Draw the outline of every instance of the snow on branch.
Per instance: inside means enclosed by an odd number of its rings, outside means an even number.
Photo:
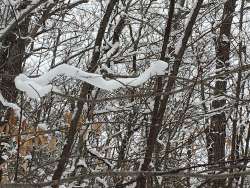
[[[16,88],[24,92],[31,98],[37,99],[44,96],[49,93],[52,89],[51,83],[53,79],[60,75],[62,75],[83,81],[88,83],[94,86],[105,90],[112,91],[119,88],[124,88],[128,86],[131,87],[136,87],[144,83],[149,79],[154,76],[159,75],[165,75],[165,69],[167,68],[168,64],[165,62],[158,60],[151,63],[149,68],[144,71],[141,75],[135,78],[121,78],[114,80],[115,79],[109,80],[105,80],[102,75],[93,73],[89,73],[81,70],[73,66],[65,64],[60,65],[52,69],[48,72],[41,76],[36,78],[30,78],[23,74],[18,75],[15,79]]]
[[[8,102],[2,95],[0,91],[0,102],[1,102],[3,106],[9,107],[13,109],[17,117],[20,117],[20,113],[21,109],[20,108],[17,104]]]
[[[49,0],[32,0],[28,6],[24,9],[19,11],[12,20],[4,29],[0,30],[0,41],[2,41],[13,29],[14,28],[22,21],[26,18],[25,17],[33,11],[42,4]]]

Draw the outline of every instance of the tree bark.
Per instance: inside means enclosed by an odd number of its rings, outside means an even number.
[[[225,113],[222,109],[222,112],[212,116],[210,124],[208,128],[207,139],[208,163],[219,163],[219,166],[224,166],[225,156],[225,147],[226,127],[227,122]],[[229,65],[230,43],[231,27],[233,16],[235,9],[236,0],[228,1],[224,2],[224,7],[219,37],[217,38],[216,51],[217,62],[216,63],[216,70],[217,68],[216,74],[222,73]],[[214,95],[217,97],[222,96],[226,92],[227,82],[225,76],[219,76],[215,84]],[[214,109],[223,108],[226,104],[226,99],[225,98],[212,101],[212,108]],[[225,187],[225,180],[216,180],[212,182],[212,187]]]
[[[0,83],[1,92],[3,96],[7,101],[15,103],[17,99],[17,90],[15,86],[14,80],[15,76],[16,76],[22,72],[22,67],[24,60],[25,50],[27,41],[21,37],[27,37],[29,24],[30,18],[29,20],[28,14],[23,20],[16,24],[7,32],[1,37],[2,46],[7,46],[7,48],[0,47],[0,74],[2,75]],[[0,119],[5,122],[8,122],[9,118],[13,114],[12,109],[7,109],[0,104],[0,113],[2,117]],[[0,175],[3,173],[1,168]],[[3,159],[0,164],[4,162]],[[0,144],[2,141],[0,139]],[[2,156],[2,150],[1,152]]]

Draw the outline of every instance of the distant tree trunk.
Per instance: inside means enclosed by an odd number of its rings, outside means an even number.
[[[226,122],[227,124],[225,112],[222,109],[217,112],[217,114],[212,116],[210,124],[208,128],[207,137],[208,163],[219,163],[219,166],[225,166],[225,148],[226,126]],[[231,26],[234,12],[235,8],[236,0],[228,1],[224,2],[224,7],[222,20],[219,37],[217,38],[216,51],[217,62],[216,64],[217,74],[222,73],[229,66],[230,42]],[[217,97],[223,96],[226,91],[227,81],[225,76],[221,76],[217,78],[215,85],[214,94]],[[212,101],[212,109],[219,109],[224,107],[226,103],[226,99],[225,98]],[[225,187],[225,180],[216,180],[212,182],[212,187]]]

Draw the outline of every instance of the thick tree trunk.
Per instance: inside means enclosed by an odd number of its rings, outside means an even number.
[[[2,94],[5,99],[11,102],[15,102],[16,100],[17,95],[17,91],[15,87],[14,79],[16,75],[20,74],[22,71],[22,65],[24,57],[26,42],[25,40],[21,38],[27,36],[29,21],[28,17],[27,19],[26,19],[22,22],[11,32],[4,38],[2,42],[3,46],[9,46],[6,48],[0,48],[0,73],[3,74],[0,85]]]
[[[16,103],[17,98],[17,90],[15,86],[14,80],[15,76],[16,76],[22,72],[22,67],[25,53],[26,41],[23,37],[27,36],[29,23],[29,17],[28,17],[18,24],[7,34],[2,39],[2,47],[0,47],[0,75],[1,73],[0,89],[3,96],[7,101]],[[0,119],[4,122],[8,122],[8,120],[12,114],[12,109],[7,109],[0,104]],[[0,151],[0,155],[2,155],[2,151]],[[1,163],[5,161],[1,160]],[[0,143],[3,142],[1,139]],[[2,176],[2,171],[0,173]]]
[[[211,117],[211,121],[209,126],[207,135],[208,159],[208,163],[218,163],[220,167],[225,165],[225,148],[226,126],[226,115],[223,110],[219,110],[217,114]],[[234,12],[235,8],[236,0],[226,1],[224,5],[224,9],[223,14],[219,37],[217,39],[216,53],[217,61],[216,66],[217,72],[215,73],[219,74],[223,72],[229,66],[228,61],[229,61],[230,47],[230,42],[231,26]],[[223,95],[226,91],[227,83],[225,75],[217,78],[217,80],[215,84],[214,95],[218,97]],[[221,99],[215,100],[212,103],[212,109],[218,109],[223,108],[226,104],[226,99],[225,98]],[[225,187],[225,180],[216,180],[212,182],[212,187]]]

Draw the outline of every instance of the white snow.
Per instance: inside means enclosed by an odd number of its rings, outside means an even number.
[[[17,117],[20,117],[20,113],[21,109],[20,108],[17,104],[8,102],[2,95],[0,91],[0,101],[3,105],[4,106],[9,107],[13,109]]]
[[[160,75],[165,75],[165,70],[169,65],[165,62],[159,60],[157,61],[152,61],[149,68],[144,71],[141,75],[135,78],[121,78],[114,80],[105,80],[100,74],[90,73],[81,70],[73,66],[65,64],[60,65],[52,69],[48,72],[41,76],[36,78],[30,78],[23,74],[18,75],[15,79],[16,88],[24,92],[31,98],[38,99],[42,97],[51,92],[52,88],[51,82],[55,78],[60,75],[71,77],[88,83],[97,87],[105,90],[112,91],[119,88],[124,88],[128,86],[133,87],[137,87],[145,82],[153,76]]]
[[[79,165],[81,165],[85,167],[85,168],[89,168],[88,167],[84,158],[82,158],[78,161],[77,165],[81,166]]]
[[[4,161],[8,160],[8,156],[6,155],[2,155],[2,157],[1,155],[2,159],[6,160]]]
[[[115,42],[112,46],[112,47],[104,56],[101,60],[102,62],[105,61],[111,57],[119,47],[120,46],[119,42]]]
[[[15,78],[15,82],[16,88],[22,91],[25,91],[28,96],[32,98],[39,98],[44,96],[52,90],[52,85],[46,85],[38,84],[33,80],[29,78],[25,75],[24,74],[20,74]]]
[[[25,160],[32,160],[32,156],[33,155],[29,154],[25,156],[24,159]]]
[[[226,42],[230,42],[229,37],[228,39],[228,35],[227,37],[224,33],[222,36],[222,41]]]
[[[103,179],[99,177],[96,177],[95,180],[100,183],[106,188],[109,187],[106,181]]]
[[[38,126],[40,128],[43,130],[48,130],[48,125],[44,123],[39,123]]]

